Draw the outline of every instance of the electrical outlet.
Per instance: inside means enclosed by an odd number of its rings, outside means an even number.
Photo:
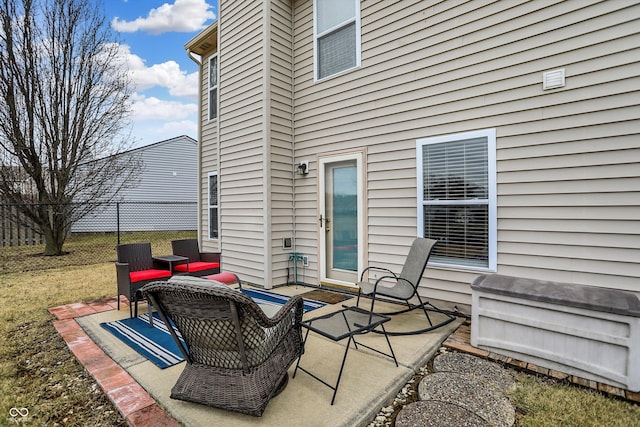
[[[302,258],[302,262],[303,266],[308,267],[309,265],[309,260],[308,256],[303,256]]]

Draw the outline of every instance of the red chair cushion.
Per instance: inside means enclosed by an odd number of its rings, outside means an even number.
[[[181,272],[190,272],[199,271],[218,268],[220,267],[220,263],[214,262],[192,262],[187,264],[181,264],[174,266],[174,270]]]
[[[228,272],[224,272],[207,276],[204,277],[204,278],[222,283],[229,285],[229,284],[238,283],[238,278],[236,274]]]
[[[149,269],[147,270],[135,271],[129,273],[130,278],[130,282],[134,283],[135,282],[147,280],[159,279],[169,277],[173,274],[167,270]]]

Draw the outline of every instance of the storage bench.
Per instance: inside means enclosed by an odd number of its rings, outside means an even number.
[[[537,280],[493,274],[478,277],[472,284],[472,311],[471,344],[476,347],[551,369],[636,392],[640,391],[640,301],[635,294],[619,290],[565,283]]]

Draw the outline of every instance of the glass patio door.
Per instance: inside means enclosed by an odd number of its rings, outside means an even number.
[[[362,265],[362,205],[361,153],[331,157],[320,160],[320,205],[318,222],[320,229],[320,251],[321,283],[348,286],[353,286],[358,279],[358,275]]]

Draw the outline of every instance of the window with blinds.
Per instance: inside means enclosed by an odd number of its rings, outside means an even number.
[[[485,269],[495,269],[495,229],[496,225],[495,210],[495,129],[462,134],[418,140],[417,144],[418,184],[418,228],[420,236],[439,240],[431,257],[433,263]]]
[[[217,173],[210,173],[208,177],[208,220],[209,238],[216,239],[219,237],[218,210],[218,177]]]
[[[360,32],[359,27],[360,15],[359,2],[355,0],[314,0],[314,34],[315,68],[315,79],[319,80],[356,67],[360,65]]]
[[[209,89],[209,95],[208,104],[209,106],[208,119],[212,120],[217,118],[217,113],[218,99],[217,95],[218,83],[218,59],[216,54],[209,59],[209,79],[208,83]]]

